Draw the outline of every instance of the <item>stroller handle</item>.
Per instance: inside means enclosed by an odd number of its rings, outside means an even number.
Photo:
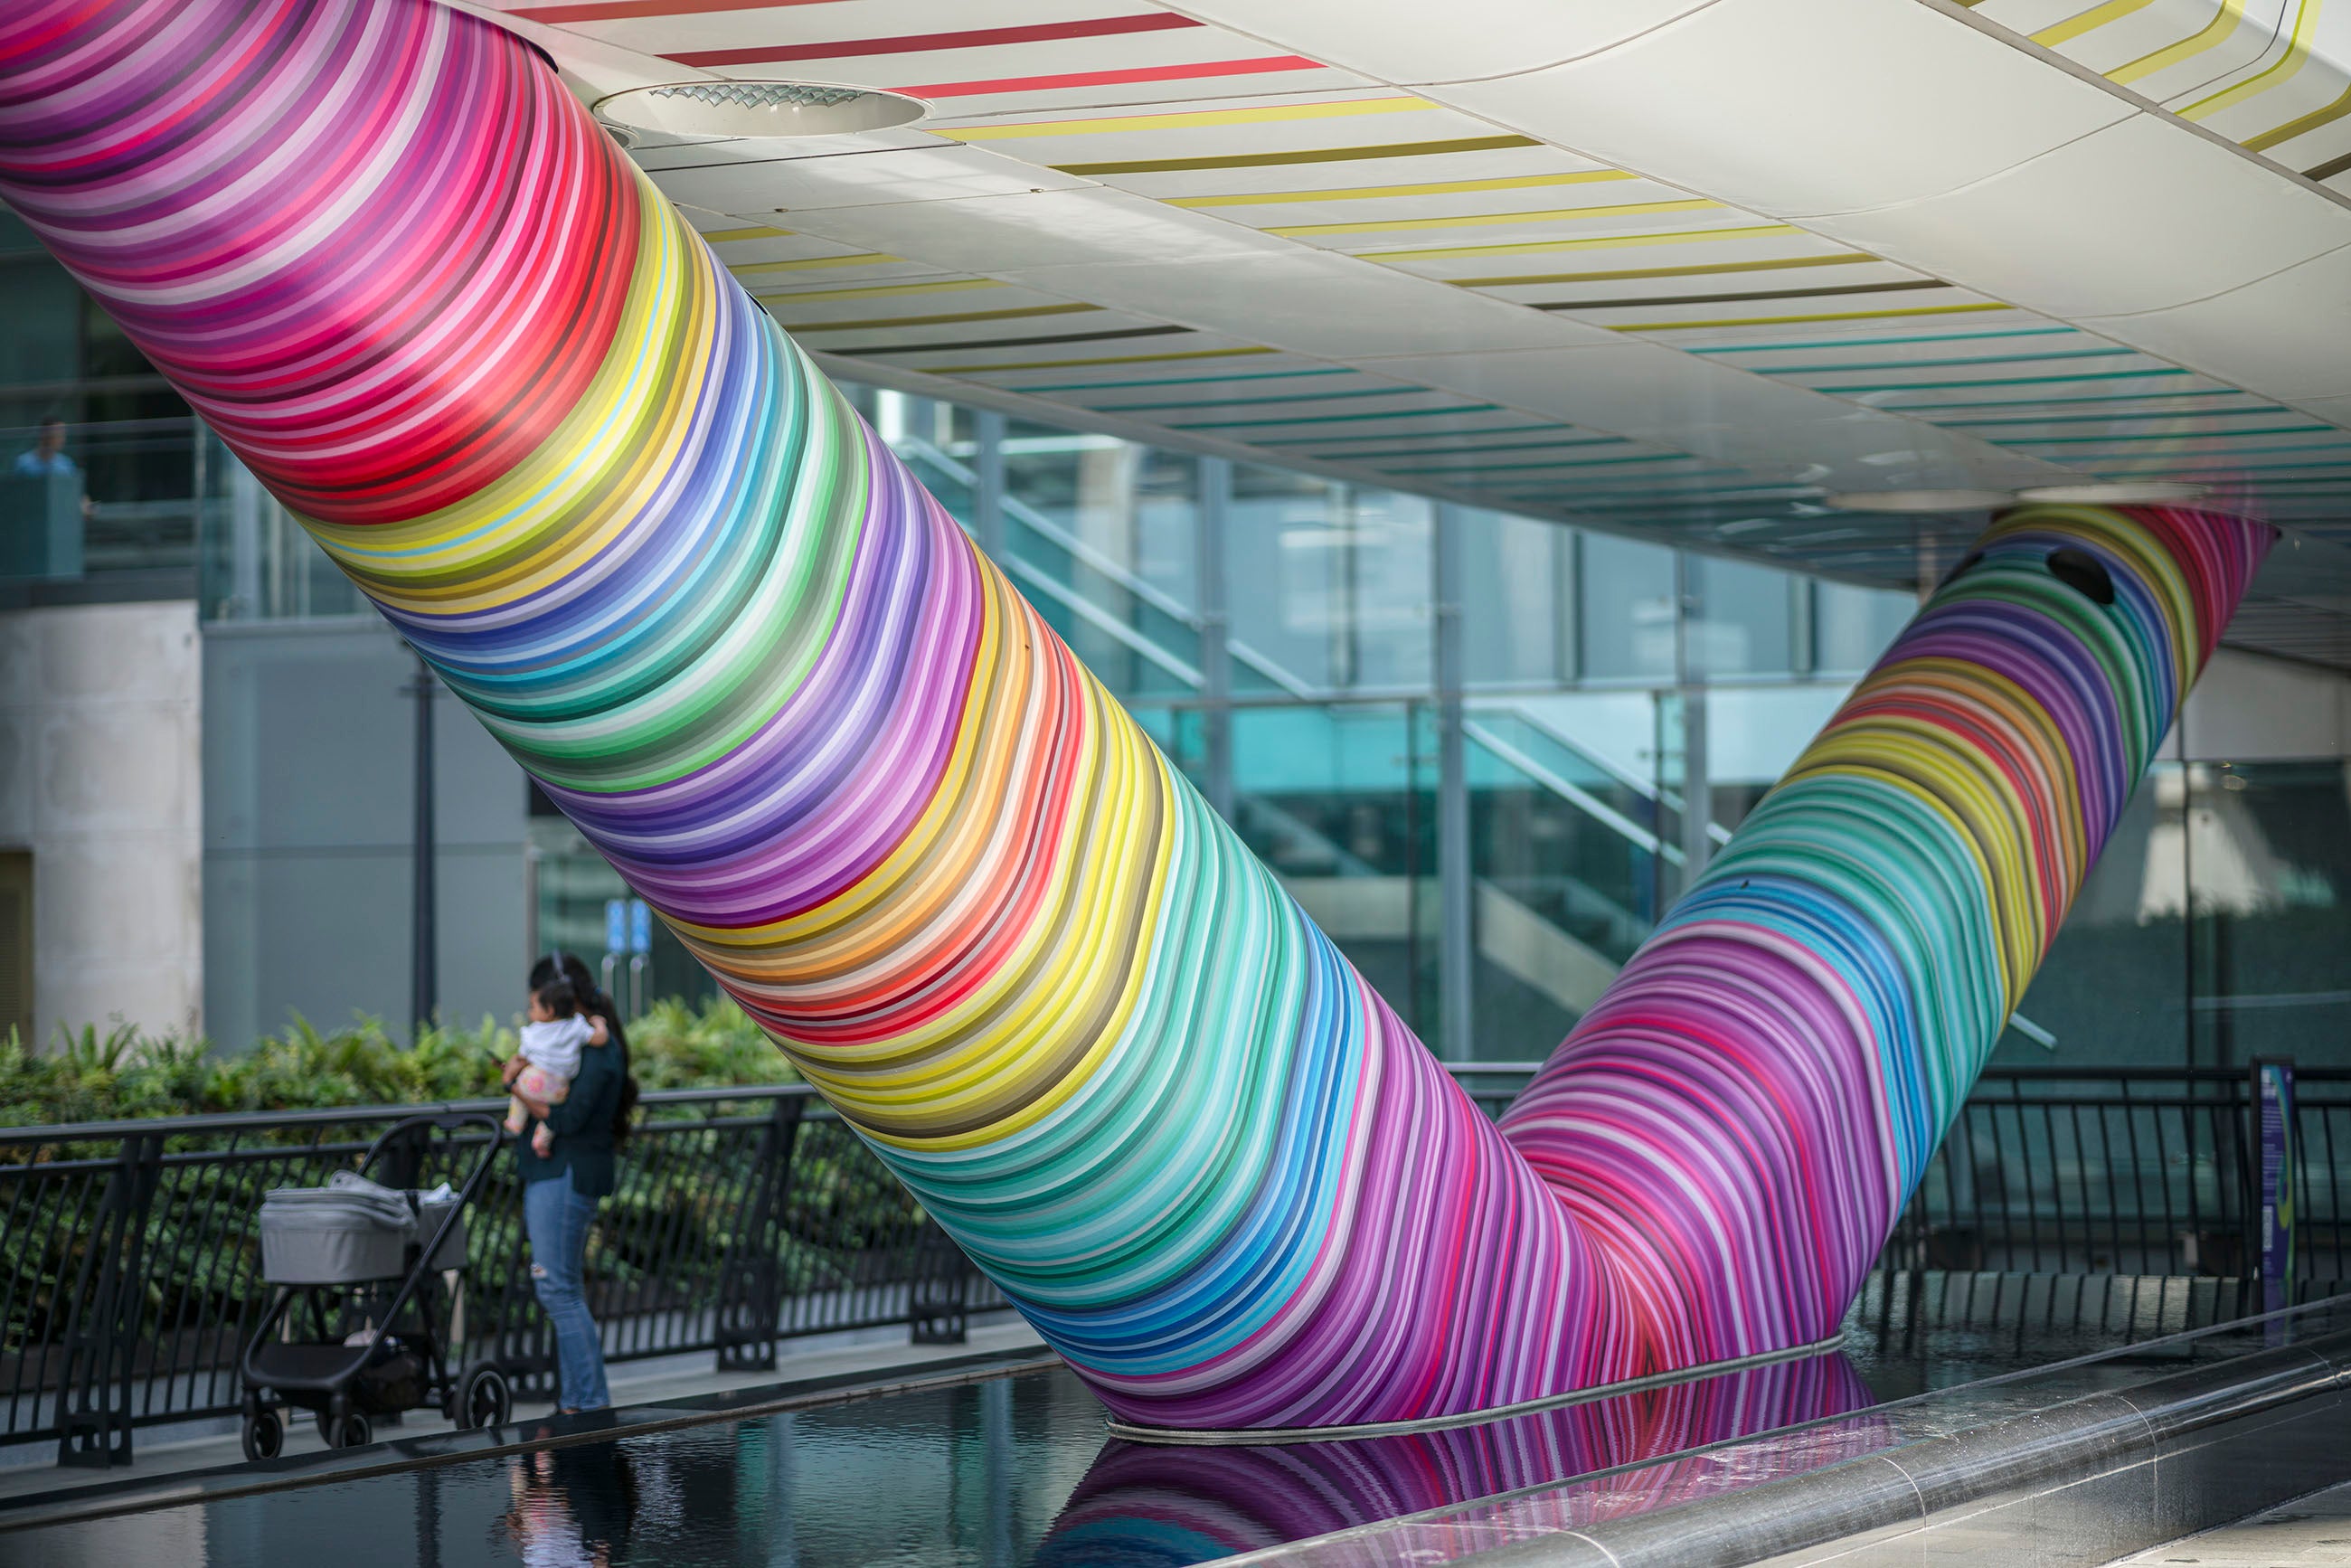
[[[396,1121],[375,1138],[362,1155],[358,1168],[363,1176],[395,1140],[412,1129],[427,1126],[451,1132],[473,1123],[486,1127],[490,1134],[481,1155],[456,1190],[457,1201],[447,1207],[432,1237],[423,1240],[414,1263],[400,1283],[382,1316],[388,1324],[415,1292],[449,1229],[475,1200],[505,1142],[507,1131],[502,1119],[485,1111],[452,1112],[413,1114]],[[281,1286],[239,1357],[240,1377],[248,1387],[261,1382],[253,1358],[291,1297],[291,1289]],[[359,1345],[346,1365],[330,1377],[304,1380],[322,1386],[340,1383],[357,1372],[373,1352],[373,1345]]]
[[[486,1112],[452,1112],[416,1113],[395,1122],[374,1139],[361,1157],[359,1169],[363,1176],[393,1141],[411,1129],[428,1127],[449,1133],[472,1123],[486,1127],[491,1134],[479,1158],[457,1188],[457,1201],[444,1213],[433,1236],[424,1240],[419,1261],[433,1259],[448,1229],[473,1203],[502,1148],[507,1132],[502,1119]],[[399,1298],[404,1300],[409,1291],[403,1287]]]
[[[503,1144],[507,1131],[502,1118],[485,1111],[448,1111],[423,1113],[404,1117],[392,1124],[372,1140],[361,1156],[358,1168],[363,1175],[392,1142],[410,1130],[426,1126],[450,1133],[471,1123],[490,1130],[492,1139],[464,1186],[468,1199],[480,1179],[486,1176]]]

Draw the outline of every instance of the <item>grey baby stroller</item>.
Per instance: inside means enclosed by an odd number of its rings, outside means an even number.
[[[273,1458],[281,1450],[289,1407],[315,1412],[321,1437],[331,1448],[361,1446],[372,1440],[371,1417],[434,1405],[461,1427],[502,1425],[511,1414],[511,1385],[496,1364],[477,1362],[451,1375],[438,1274],[466,1266],[466,1211],[478,1197],[505,1137],[502,1122],[486,1112],[412,1116],[390,1127],[369,1146],[357,1171],[337,1171],[322,1187],[272,1189],[259,1210],[262,1273],[277,1289],[241,1358],[244,1451],[250,1460]],[[457,1187],[418,1192],[382,1186],[366,1177],[386,1150],[431,1126],[448,1132],[471,1124],[488,1129],[482,1154]]]

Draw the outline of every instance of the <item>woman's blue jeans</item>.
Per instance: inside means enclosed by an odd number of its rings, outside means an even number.
[[[525,1185],[524,1218],[531,1259],[531,1277],[536,1294],[552,1326],[558,1356],[560,1406],[574,1410],[602,1409],[610,1405],[600,1333],[585,1301],[582,1281],[585,1248],[599,1201],[575,1192],[569,1171]]]

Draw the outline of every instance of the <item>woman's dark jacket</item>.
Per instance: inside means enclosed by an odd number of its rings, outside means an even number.
[[[600,1198],[611,1195],[615,1186],[615,1155],[612,1127],[627,1071],[627,1042],[617,1019],[611,1015],[609,1001],[599,996],[588,1011],[605,1019],[609,1037],[604,1046],[583,1045],[580,1068],[563,1102],[550,1107],[546,1122],[555,1134],[551,1153],[542,1158],[530,1145],[531,1126],[527,1125],[516,1147],[517,1173],[525,1185],[569,1174],[574,1190],[581,1196]]]

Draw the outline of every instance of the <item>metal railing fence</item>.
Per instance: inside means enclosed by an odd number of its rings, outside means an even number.
[[[1988,1069],[1935,1154],[1877,1261],[1878,1270],[2248,1278],[2259,1270],[2258,1140],[2249,1071],[2230,1069],[2073,1069],[2053,1066]],[[2351,1068],[2300,1069],[2295,1075],[2295,1286],[2300,1294],[2328,1293],[2351,1281]],[[1523,1087],[1537,1063],[1455,1063],[1452,1071],[1479,1105],[1498,1116]]]
[[[134,1428],[238,1411],[238,1357],[271,1294],[258,1275],[257,1208],[268,1188],[322,1185],[330,1172],[352,1167],[379,1132],[420,1111],[503,1110],[503,1102],[180,1118],[0,1130],[0,1444],[55,1440],[61,1464],[127,1462]],[[1004,1303],[861,1141],[805,1086],[651,1092],[589,1245],[590,1302],[614,1361],[713,1350],[722,1370],[772,1367],[778,1341],[799,1335],[906,1323],[918,1340],[960,1339],[967,1313]],[[552,1343],[530,1287],[514,1167],[502,1158],[469,1218],[466,1271],[443,1281],[455,1362],[494,1362],[528,1389],[551,1389]],[[378,1159],[377,1178],[420,1188],[459,1178],[487,1134],[420,1128]]]
[[[134,1428],[238,1410],[237,1357],[269,1296],[258,1272],[256,1211],[269,1187],[316,1185],[355,1163],[379,1131],[418,1111],[496,1109],[496,1101],[459,1104],[183,1118],[0,1130],[0,1444],[54,1440],[61,1463],[101,1465],[127,1458]],[[920,1339],[959,1338],[967,1313],[1005,1304],[849,1128],[804,1086],[653,1092],[590,1243],[591,1304],[616,1361],[710,1350],[723,1370],[773,1366],[778,1343],[797,1335],[904,1323]],[[2204,1279],[2243,1285],[2259,1264],[2252,1101],[2247,1075],[2233,1071],[1993,1069],[1977,1086],[1879,1256],[1875,1287],[1890,1301],[1895,1278],[1980,1273]],[[449,1289],[455,1362],[494,1361],[531,1389],[551,1386],[552,1345],[530,1288],[512,1167],[502,1160],[470,1218],[466,1271]],[[2351,1258],[2351,1070],[2298,1073],[2296,1282],[2304,1298],[2346,1289]],[[482,1134],[419,1133],[414,1145],[387,1153],[385,1177],[419,1187],[458,1176]],[[1475,1101],[1499,1115],[1534,1069],[1533,1063],[1465,1063],[1451,1069]]]

